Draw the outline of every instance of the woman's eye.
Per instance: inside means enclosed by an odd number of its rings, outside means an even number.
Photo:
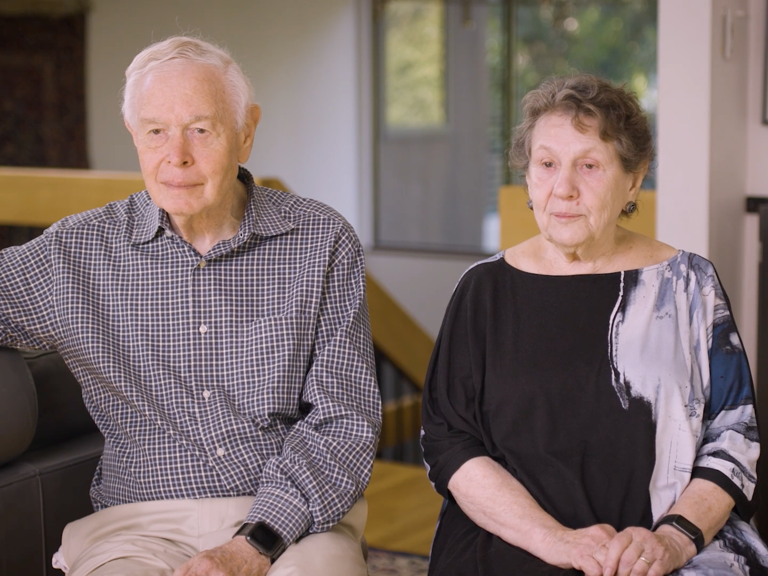
[[[554,166],[554,163],[550,161],[546,161],[541,164],[546,168],[550,168]]]
[[[161,130],[159,129],[152,129],[148,132],[152,135],[157,135],[161,134]]]
[[[203,135],[203,134],[207,134],[208,132],[206,129],[202,128],[195,128],[194,130],[196,134]]]
[[[586,163],[584,166],[586,169],[591,170],[595,168],[596,167],[594,164]]]

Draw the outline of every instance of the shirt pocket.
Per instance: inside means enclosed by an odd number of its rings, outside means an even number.
[[[241,416],[258,421],[265,426],[275,425],[277,420],[294,420],[300,417],[299,408],[305,377],[309,369],[313,347],[315,323],[314,318],[303,316],[277,316],[260,318],[245,328],[241,345],[244,371],[228,392],[235,405],[237,411]]]

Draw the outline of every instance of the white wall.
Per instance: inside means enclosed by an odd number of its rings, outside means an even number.
[[[741,229],[744,221],[747,190],[747,121],[748,63],[747,14],[748,0],[713,0],[711,37],[712,45],[710,62],[712,72],[710,120],[709,206],[709,257],[715,264],[728,293],[737,322],[743,315],[741,298],[742,264],[744,247]],[[730,55],[725,54],[727,14],[730,14],[732,37]]]
[[[711,0],[659,0],[658,89],[658,158],[657,237],[670,245],[709,257],[708,229],[709,209],[708,197],[709,185],[710,84],[711,80],[710,54],[711,50]]]
[[[760,122],[760,104],[762,100],[765,0],[659,0],[659,183],[657,205],[658,236],[662,241],[706,256],[714,262],[729,296],[754,373],[756,366],[757,325],[757,272],[759,252],[756,216],[745,214],[745,196],[759,194],[759,188],[768,189],[768,131]],[[733,52],[729,60],[724,57],[724,14],[729,8],[733,17]]]
[[[766,0],[750,0],[748,21],[749,51],[748,98],[747,102],[748,124],[747,186],[748,196],[768,196],[768,126],[762,124],[762,113],[763,91],[766,38]]]
[[[750,0],[748,10],[748,33],[749,51],[748,64],[747,123],[747,164],[746,191],[748,196],[768,196],[768,126],[762,124],[762,115],[766,33],[766,2],[762,0]],[[760,255],[759,236],[759,217],[755,214],[745,214],[743,224],[743,265],[741,285],[742,314],[739,320],[739,326],[754,374],[757,362],[757,321],[758,299],[758,275]]]
[[[138,170],[138,163],[130,140],[120,118],[118,98],[124,71],[136,53],[150,43],[174,34],[193,31],[227,46],[253,81],[257,99],[264,111],[251,158],[246,165],[255,175],[276,175],[297,193],[326,202],[341,212],[357,229],[360,225],[361,201],[359,190],[358,37],[358,2],[354,0],[221,0],[214,2],[207,0],[92,0],[88,23],[87,52],[87,87],[89,155],[92,169]]]

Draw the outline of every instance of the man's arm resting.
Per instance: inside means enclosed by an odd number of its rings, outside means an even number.
[[[177,569],[172,576],[239,576],[245,574],[252,576],[265,576],[271,567],[270,560],[250,545],[243,536],[237,536],[227,543],[216,548],[199,553]]]

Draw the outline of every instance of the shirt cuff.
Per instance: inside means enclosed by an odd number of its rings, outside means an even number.
[[[446,462],[442,466],[438,474],[438,477],[434,479],[434,486],[436,491],[444,497],[452,497],[449,492],[448,488],[448,484],[451,478],[462,465],[473,458],[489,455],[483,446],[470,446],[458,450],[453,454],[448,457]]]
[[[286,545],[293,543],[302,535],[308,531],[312,523],[312,518],[305,499],[295,494],[288,493],[273,487],[267,487],[258,489],[257,495],[245,521],[251,523],[264,522],[282,537]]]

